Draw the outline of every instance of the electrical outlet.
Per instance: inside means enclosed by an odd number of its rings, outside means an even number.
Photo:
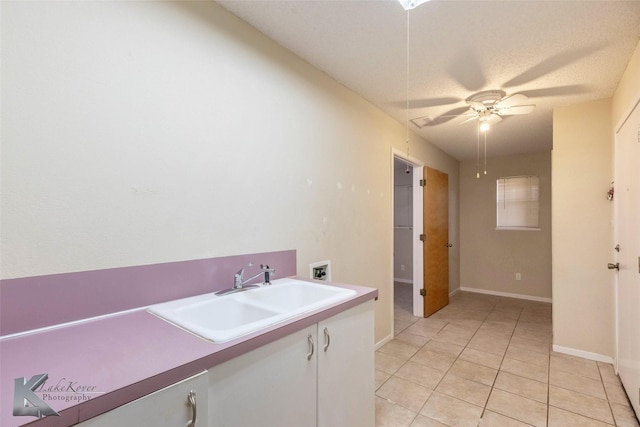
[[[521,279],[521,273],[515,273],[515,277],[517,281],[520,281]]]
[[[400,265],[400,270],[403,271],[405,271],[405,265],[403,264]]]

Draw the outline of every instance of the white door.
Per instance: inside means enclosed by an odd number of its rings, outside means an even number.
[[[615,208],[616,242],[619,246],[617,257],[619,268],[616,287],[617,293],[617,368],[623,384],[636,413],[640,416],[640,334],[638,330],[640,323],[640,175],[640,106],[638,103],[626,121],[616,134],[615,159]]]
[[[318,413],[318,427],[373,427],[375,423],[375,399],[374,334],[373,301],[371,300],[318,323]]]
[[[319,350],[315,324],[270,343],[209,369],[209,427],[286,427],[290,426],[303,427],[316,427],[316,389],[317,363],[315,355]]]

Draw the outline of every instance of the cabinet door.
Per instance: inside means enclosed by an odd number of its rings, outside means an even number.
[[[207,427],[207,380],[206,371],[202,373],[148,395],[77,425],[83,427],[104,427],[125,426],[148,427],[184,427],[193,419],[193,409],[189,401],[189,393],[194,390],[197,408],[196,427]]]
[[[209,427],[247,427],[251,426],[270,427],[303,427],[316,425],[316,354],[319,349],[316,335],[317,327],[314,325],[216,366],[209,370]],[[309,336],[313,341],[314,350],[312,354]]]
[[[334,427],[338,426],[359,427],[373,427],[375,423],[375,406],[374,387],[375,379],[374,356],[374,330],[373,301],[369,301],[328,319],[318,324],[318,427]]]

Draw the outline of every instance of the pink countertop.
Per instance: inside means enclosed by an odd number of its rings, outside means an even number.
[[[348,300],[272,326],[255,333],[224,343],[212,343],[168,323],[143,309],[114,316],[49,330],[0,340],[0,427],[28,426],[69,426],[88,419],[205,370],[232,358],[334,315],[363,302],[377,297],[377,289],[331,283],[356,290],[356,295]],[[23,377],[28,381],[32,376],[45,373],[49,376],[43,388],[51,391],[39,389],[34,393],[60,415],[41,418],[13,415],[14,379]]]

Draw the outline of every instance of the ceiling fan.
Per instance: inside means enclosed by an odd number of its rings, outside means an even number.
[[[468,108],[457,109],[449,112],[454,114],[447,114],[436,117],[428,116],[418,117],[410,121],[419,128],[441,124],[456,117],[461,117],[466,118],[461,123],[478,120],[481,130],[487,130],[490,125],[500,122],[503,116],[529,114],[535,109],[535,105],[530,103],[529,98],[522,94],[514,94],[507,97],[505,92],[501,90],[490,90],[477,93],[464,100],[468,104]]]

